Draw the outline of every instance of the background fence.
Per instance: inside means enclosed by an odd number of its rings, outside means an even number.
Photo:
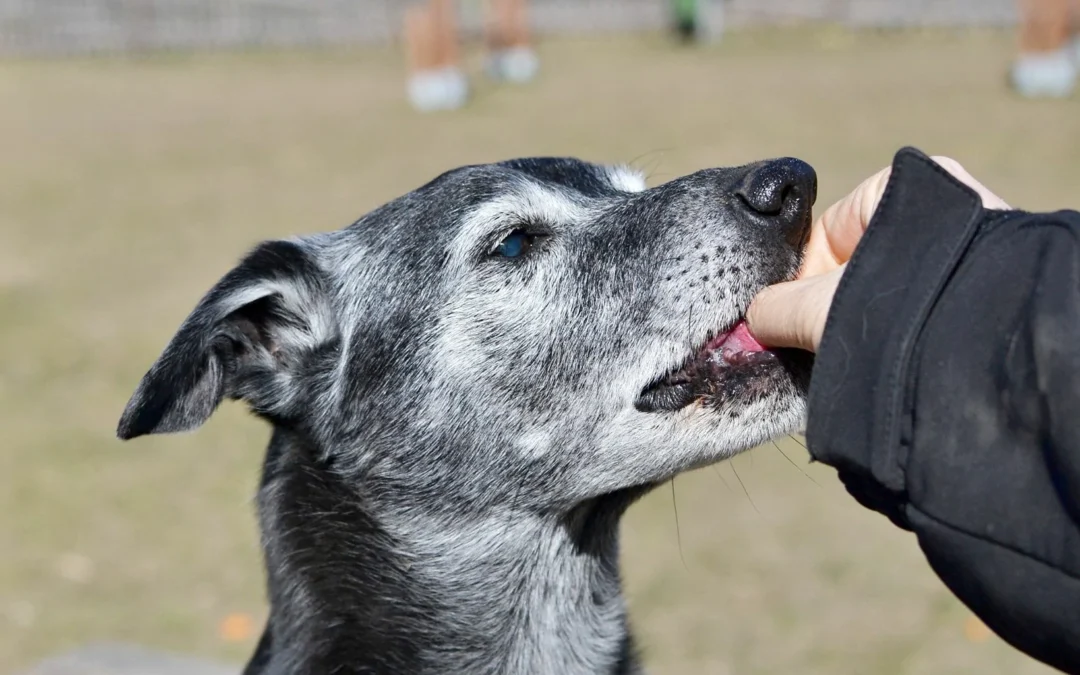
[[[402,14],[410,0],[0,0],[0,53],[60,55],[74,53],[122,51],[380,43],[394,40],[400,31]],[[860,27],[895,27],[925,25],[1005,25],[1016,20],[1015,0],[711,0],[727,29],[750,24],[808,21],[828,21]],[[531,12],[538,33],[618,32],[661,29],[669,23],[669,0],[531,0]],[[482,0],[460,0],[465,27],[478,25]]]

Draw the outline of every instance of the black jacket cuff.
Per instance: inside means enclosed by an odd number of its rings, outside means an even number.
[[[807,440],[813,459],[835,467],[851,494],[863,505],[883,513],[900,526],[910,529],[904,510],[907,502],[904,468],[911,421],[905,417],[905,394],[918,337],[937,298],[979,229],[984,214],[979,196],[918,150],[906,148],[897,153],[884,195],[837,288],[815,363],[809,398]]]

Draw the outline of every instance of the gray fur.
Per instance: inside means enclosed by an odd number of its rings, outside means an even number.
[[[671,412],[642,412],[635,403],[644,389],[677,368],[712,336],[738,321],[758,289],[794,275],[813,195],[804,192],[796,209],[775,176],[791,171],[791,161],[703,171],[651,189],[632,171],[564,159],[535,159],[457,169],[361,218],[343,230],[262,245],[220,282],[195,310],[137,389],[120,423],[120,436],[193,429],[205,420],[223,397],[245,400],[276,428],[259,496],[271,605],[270,625],[247,673],[634,673],[640,669],[630,644],[618,570],[618,520],[632,500],[678,473],[716,462],[799,426],[803,417],[807,370],[779,358],[729,381],[710,382],[692,404]],[[519,227],[543,233],[527,255],[512,259],[491,254],[502,238]]]

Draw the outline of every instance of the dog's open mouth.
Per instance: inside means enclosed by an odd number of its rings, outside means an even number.
[[[675,412],[701,399],[710,398],[718,401],[732,397],[745,388],[747,383],[771,371],[778,361],[776,353],[761,345],[750,333],[745,321],[741,320],[729,329],[711,338],[678,368],[646,387],[636,400],[635,407],[642,412]]]

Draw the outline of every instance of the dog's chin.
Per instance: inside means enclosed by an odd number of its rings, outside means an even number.
[[[749,334],[744,323],[740,322],[724,333],[710,339],[701,347],[688,356],[684,363],[644,388],[635,401],[636,410],[646,413],[673,413],[694,405],[718,412],[732,411],[770,398],[788,396],[805,397],[809,387],[810,372],[813,364],[813,354],[801,350],[767,349],[755,341]]]

